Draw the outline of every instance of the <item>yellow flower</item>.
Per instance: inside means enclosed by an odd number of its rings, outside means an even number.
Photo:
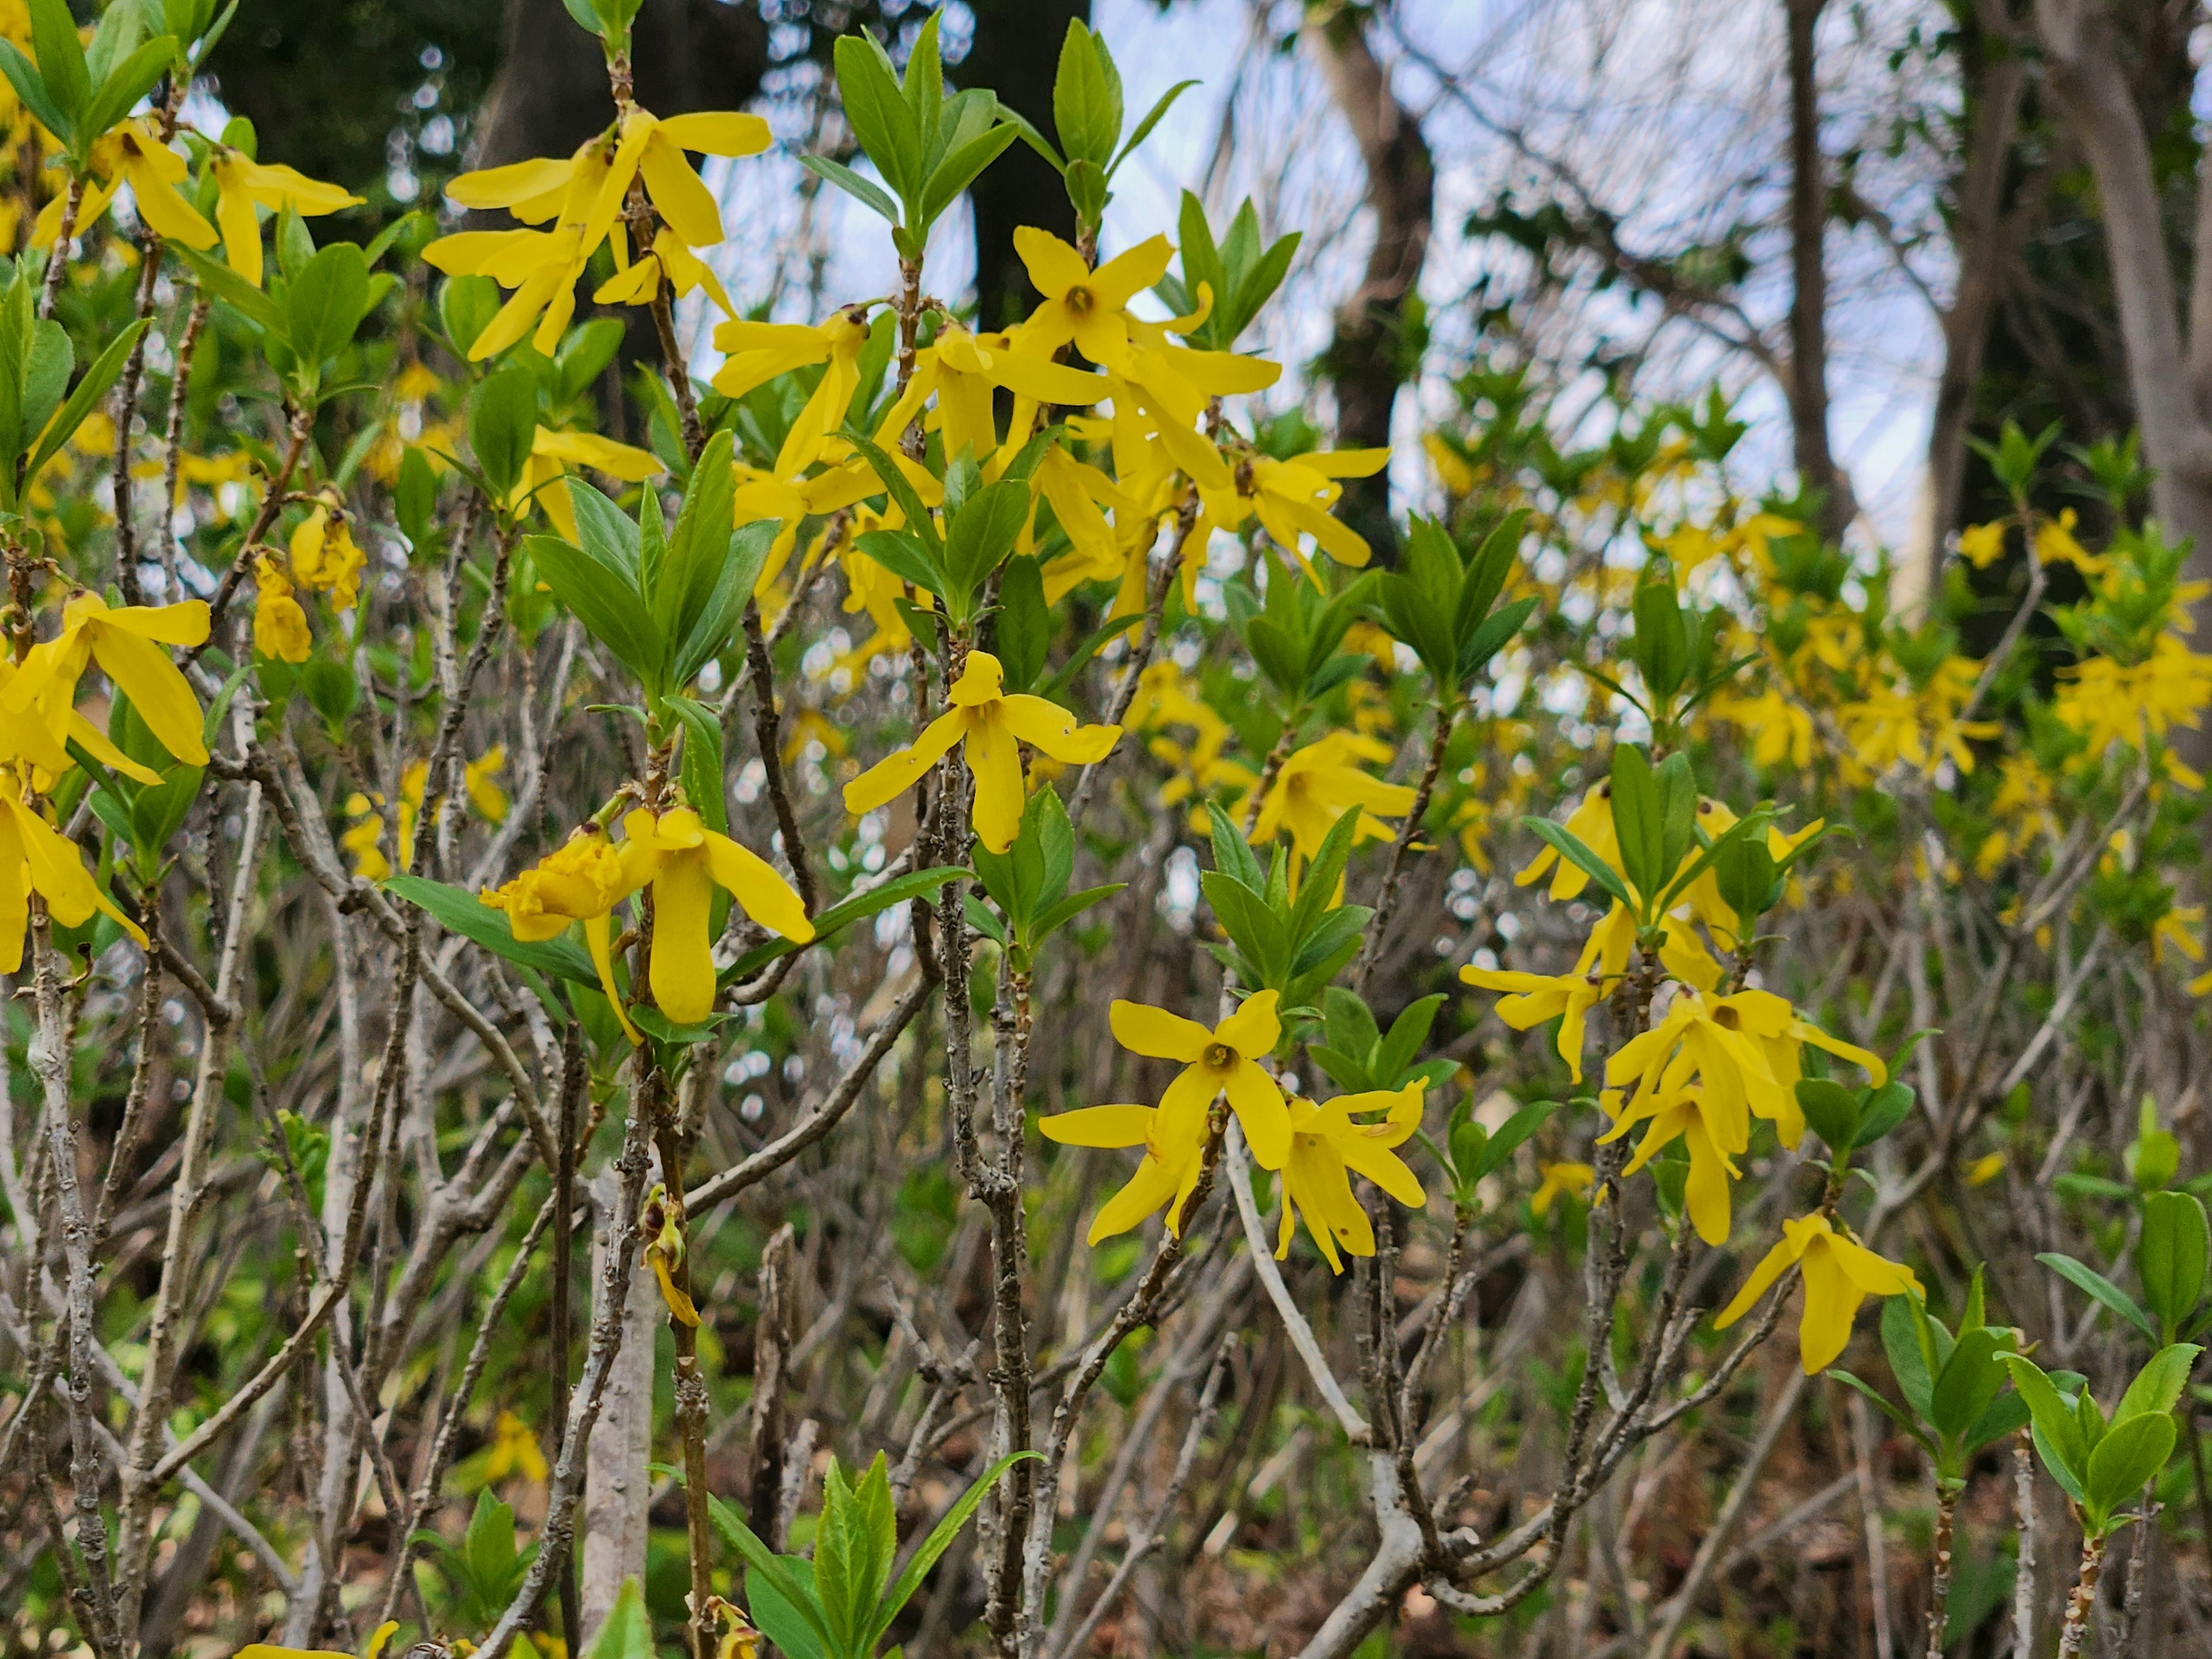
[[[257,592],[254,623],[254,648],[265,657],[289,664],[304,663],[311,654],[313,641],[305,612],[294,594],[293,586],[265,553],[256,556]]]
[[[587,823],[575,830],[562,846],[499,888],[480,893],[481,902],[506,912],[513,936],[526,942],[541,942],[561,935],[572,921],[580,921],[602,989],[632,1043],[642,1041],[629,1022],[613,977],[611,910],[633,890],[622,858],[596,823]]]
[[[1209,1098],[1194,1104],[1188,1098],[1165,1099],[1158,1109],[1125,1103],[1079,1109],[1041,1119],[1039,1128],[1047,1138],[1060,1144],[1100,1148],[1145,1147],[1145,1153],[1130,1181],[1097,1211],[1085,1239],[1091,1245],[1127,1231],[1165,1206],[1165,1225],[1171,1236],[1181,1237],[1183,1204],[1195,1187],[1202,1169]]]
[[[651,883],[654,923],[648,969],[653,994],[660,1010],[678,1024],[696,1024],[711,1013],[717,988],[708,924],[713,888],[729,892],[749,917],[787,939],[804,944],[814,937],[803,901],[771,866],[732,839],[708,828],[689,806],[658,813],[641,808],[626,815],[621,859],[626,890]]]
[[[1261,1168],[1279,1169],[1288,1151],[1289,1118],[1279,1085],[1262,1063],[1281,1038],[1278,992],[1268,988],[1255,994],[1212,1030],[1157,1007],[1117,1000],[1109,1007],[1109,1025],[1118,1042],[1133,1053],[1182,1062],[1185,1068],[1162,1095],[1161,1108],[1172,1115],[1188,1106],[1200,1121],[1216,1097],[1225,1095]]]
[[[1296,1221],[1302,1215],[1309,1232],[1335,1273],[1343,1270],[1337,1247],[1353,1255],[1372,1256],[1376,1249],[1371,1224],[1351,1188],[1350,1175],[1358,1172],[1409,1208],[1423,1208],[1426,1198],[1419,1179],[1393,1149],[1412,1137],[1420,1127],[1426,1084],[1418,1079],[1402,1089],[1342,1096],[1320,1104],[1302,1097],[1289,1102],[1291,1144],[1282,1170],[1284,1200],[1276,1257],[1287,1258]],[[1384,1114],[1380,1121],[1359,1121],[1373,1112]]]
[[[1130,343],[1130,320],[1123,310],[1132,298],[1158,283],[1175,252],[1165,235],[1155,235],[1092,271],[1075,248],[1046,230],[1024,225],[1014,232],[1014,246],[1042,301],[1020,327],[1016,343],[1019,350],[1047,359],[1071,343],[1091,362],[1106,367],[1120,367]]]
[[[217,240],[216,230],[173,187],[190,176],[185,161],[168,148],[143,119],[133,119],[114,129],[94,150],[94,166],[104,171],[112,183],[129,183],[140,218],[156,234],[198,251],[211,247]],[[92,216],[81,210],[78,227],[80,234]]]
[[[745,1613],[720,1596],[709,1596],[708,1602],[708,1612],[728,1626],[719,1640],[716,1659],[755,1659],[762,1641],[761,1632],[754,1626]]]
[[[9,771],[0,770],[0,973],[12,974],[21,969],[31,896],[41,896],[54,920],[66,928],[85,923],[96,910],[113,918],[143,948],[147,942],[142,931],[117,908],[83,864],[78,847],[52,825],[24,798],[24,781]]]
[[[488,821],[495,824],[504,822],[509,809],[507,796],[492,779],[504,769],[507,758],[503,744],[495,744],[473,761],[466,763],[464,770],[464,788],[479,813]]]
[[[491,1445],[482,1468],[487,1484],[518,1473],[533,1483],[543,1484],[548,1478],[549,1468],[535,1434],[511,1411],[502,1410],[494,1424]]]
[[[628,483],[640,483],[663,474],[667,469],[659,458],[648,451],[592,434],[556,430],[542,425],[538,428],[522,474],[503,506],[511,513],[520,510],[526,501],[541,507],[559,533],[573,544],[580,540],[569,490],[561,482],[573,469],[589,468]]]
[[[1558,1196],[1586,1198],[1596,1178],[1595,1168],[1586,1163],[1570,1161],[1540,1164],[1540,1185],[1529,1200],[1531,1212],[1540,1218],[1545,1216]]]
[[[1739,1174],[1732,1156],[1747,1151],[1748,1121],[1741,1114],[1714,1108],[1712,1090],[1686,1081],[1690,1062],[1679,1055],[1670,1071],[1669,1085],[1646,1109],[1650,1127],[1623,1175],[1635,1174],[1667,1146],[1679,1139],[1684,1141],[1690,1160],[1684,1195],[1686,1208],[1699,1237],[1716,1248],[1726,1243],[1732,1225],[1729,1182]],[[1601,1095],[1601,1108],[1610,1116],[1618,1117],[1621,1096],[1610,1089]],[[1601,1139],[1613,1139],[1626,1130],[1623,1123]]]
[[[648,198],[664,222],[690,247],[708,246],[723,240],[724,232],[717,204],[687,161],[686,150],[730,157],[749,156],[766,149],[773,139],[769,125],[759,116],[726,112],[703,112],[663,118],[635,106],[621,125],[618,142],[583,226],[586,251],[595,249],[621,216],[632,179],[642,177]]]
[[[1977,568],[1985,568],[2002,554],[2007,526],[2002,521],[1969,526],[1959,533],[1959,550],[1960,555]]]
[[[1573,1081],[1582,1081],[1581,1054],[1585,1044],[1587,1014],[1610,993],[1611,984],[1601,976],[1583,971],[1554,977],[1526,972],[1485,969],[1468,964],[1460,969],[1461,981],[1473,987],[1507,994],[1495,1006],[1499,1018],[1512,1030],[1527,1030],[1558,1018],[1562,1022],[1557,1041],[1558,1052],[1569,1066]]]
[[[34,647],[0,698],[0,714],[22,715],[54,685],[72,688],[60,696],[63,703],[73,700],[74,688],[88,665],[95,663],[120,692],[128,697],[150,733],[178,760],[204,767],[210,757],[202,736],[203,714],[188,682],[161,647],[202,645],[209,636],[209,607],[204,601],[192,600],[161,607],[130,606],[111,609],[99,594],[80,591],[64,605],[63,629],[56,638]]]
[[[358,605],[359,579],[366,562],[365,554],[351,539],[348,518],[339,510],[332,530],[333,498],[319,502],[289,536],[287,550],[292,578],[305,587],[330,592],[333,611],[346,611]]]
[[[964,671],[948,692],[949,710],[927,726],[910,746],[896,751],[844,787],[844,805],[855,817],[881,806],[915,785],[956,744],[962,744],[968,768],[974,777],[973,825],[979,839],[991,852],[1002,853],[1011,848],[1018,831],[1025,797],[1018,744],[1026,743],[1054,759],[1073,764],[1093,763],[1109,754],[1121,733],[1120,726],[1079,725],[1072,713],[1042,697],[1003,692],[1003,670],[998,658],[981,651],[970,651]]]
[[[2045,520],[2037,526],[2034,539],[2036,556],[2041,563],[2065,562],[2071,564],[2086,577],[2095,578],[2109,567],[2109,559],[2091,554],[2079,544],[2073,532],[2079,520],[2075,508],[2063,509],[2057,520]]]
[[[303,1650],[264,1644],[252,1644],[239,1650],[234,1659],[356,1659],[353,1655],[331,1650]],[[392,1635],[400,1626],[396,1620],[380,1625],[371,1636],[360,1659],[379,1659]]]
[[[1863,1067],[1878,1087],[1887,1081],[1887,1067],[1878,1055],[1827,1035],[1798,1017],[1788,1000],[1768,992],[1746,989],[1724,997],[1684,988],[1656,1026],[1631,1039],[1607,1064],[1606,1082],[1615,1088],[1636,1083],[1626,1111],[1604,1140],[1616,1139],[1635,1124],[1657,1113],[1695,1077],[1701,1078],[1711,1103],[1706,1121],[1744,1125],[1741,1135],[1732,1129],[1715,1139],[1727,1151],[1741,1152],[1747,1143],[1746,1114],[1774,1121],[1782,1145],[1793,1147],[1803,1133],[1804,1121],[1795,1096],[1800,1046],[1807,1042]]]
[[[1805,1282],[1805,1302],[1800,1326],[1801,1359],[1806,1375],[1818,1374],[1835,1360],[1848,1344],[1856,1311],[1868,1297],[1923,1291],[1911,1269],[1881,1257],[1832,1226],[1827,1217],[1816,1214],[1784,1222],[1784,1237],[1757,1266],[1731,1303],[1715,1320],[1716,1328],[1726,1328],[1747,1313],[1793,1262],[1800,1267]]]
[[[1281,765],[1255,823],[1254,842],[1264,843],[1287,831],[1299,859],[1310,860],[1317,854],[1331,829],[1345,812],[1356,807],[1361,811],[1354,834],[1355,842],[1390,838],[1396,830],[1376,814],[1402,815],[1412,808],[1417,792],[1412,786],[1390,784],[1360,770],[1355,761],[1388,762],[1395,752],[1389,744],[1344,731],[1334,731],[1291,755]]]
[[[345,802],[345,811],[356,820],[340,836],[339,843],[354,860],[353,874],[373,882],[384,881],[394,872],[380,845],[385,826],[380,808],[380,796],[373,800],[368,795],[355,791]]]
[[[820,325],[732,320],[716,325],[714,343],[731,355],[711,379],[714,388],[733,400],[779,375],[819,363],[827,366],[814,391],[790,427],[772,470],[779,478],[792,479],[823,453],[830,438],[842,428],[859,386],[858,358],[870,335],[866,307],[849,306],[835,313]]]
[[[2001,1151],[1990,1153],[1972,1161],[1965,1170],[1965,1182],[1970,1188],[1977,1188],[1987,1184],[2002,1173],[2008,1162],[2006,1154]]]
[[[1384,448],[1309,453],[1281,460],[1255,453],[1237,470],[1231,491],[1203,491],[1209,525],[1231,531],[1255,514],[1279,547],[1294,556],[1318,586],[1320,578],[1303,549],[1302,538],[1309,537],[1337,563],[1353,568],[1364,567],[1372,556],[1368,542],[1330,514],[1343,491],[1340,478],[1370,477],[1389,462],[1389,451]]]
[[[2060,669],[2055,706],[2061,722],[2086,737],[2091,753],[2100,757],[2114,743],[2142,750],[2151,738],[2165,738],[2175,726],[2196,730],[2203,710],[2212,702],[2212,655],[2192,651],[2175,632],[2160,632],[2148,657],[2139,663],[2126,665],[2107,656],[2095,656]]]
[[[469,362],[481,362],[506,349],[529,334],[539,352],[552,356],[574,312],[576,284],[589,258],[580,227],[563,223],[550,230],[464,231],[433,241],[422,252],[425,263],[450,275],[485,275],[514,293],[469,348]]]
[[[680,298],[703,288],[726,317],[735,317],[737,309],[717,275],[665,226],[657,233],[649,252],[598,288],[592,296],[595,304],[648,304],[656,297],[664,276],[674,297]],[[619,238],[616,244],[619,260],[627,249]]]
[[[361,204],[364,198],[332,184],[314,180],[289,166],[260,163],[240,150],[217,146],[209,164],[219,191],[216,216],[229,266],[258,288],[263,277],[264,252],[257,208],[276,211],[289,206],[305,217],[325,215]]]

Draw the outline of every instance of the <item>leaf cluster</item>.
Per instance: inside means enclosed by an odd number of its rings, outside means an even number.
[[[1337,820],[1293,891],[1288,846],[1278,842],[1268,866],[1262,867],[1243,833],[1218,807],[1209,804],[1215,869],[1200,874],[1200,885],[1229,942],[1208,947],[1248,991],[1277,990],[1285,1015],[1316,1012],[1312,1000],[1358,951],[1370,908],[1336,902],[1360,811],[1355,807]]]
[[[2130,1518],[2115,1514],[2164,1468],[2179,1436],[2172,1413],[2201,1346],[2182,1342],[2160,1348],[2136,1376],[2108,1419],[2081,1381],[2067,1373],[2046,1374],[2031,1360],[2016,1353],[2000,1355],[2030,1413],[2034,1443],[2045,1468],[2073,1502],[2085,1533],[2093,1539],[2106,1536]]]
[[[1016,971],[1028,973],[1037,949],[1046,939],[1086,910],[1127,886],[1126,883],[1110,883],[1070,894],[1067,890],[1073,869],[1074,833],[1056,792],[1048,784],[1029,798],[1013,846],[1003,854],[994,854],[978,842],[972,854],[978,880],[998,908],[996,915],[967,894],[965,909],[970,926],[1009,951]]]
[[[1178,317],[1199,311],[1201,289],[1211,295],[1211,311],[1187,338],[1194,347],[1228,351],[1284,281],[1302,235],[1295,232],[1263,245],[1255,206],[1248,197],[1232,218],[1226,234],[1217,243],[1199,198],[1187,190],[1182,193],[1178,228],[1182,276],[1164,275],[1154,289]]]
[[[1442,522],[1414,515],[1396,569],[1381,573],[1377,580],[1378,619],[1395,640],[1413,649],[1428,672],[1440,702],[1457,702],[1489,661],[1514,637],[1537,608],[1538,600],[1528,597],[1494,611],[1493,607],[1514,565],[1528,514],[1522,509],[1503,518],[1470,556],[1466,556]]]
[[[840,163],[818,155],[800,158],[807,169],[855,198],[891,224],[895,246],[902,261],[918,265],[935,221],[1013,141],[1018,128],[991,92],[973,88],[945,96],[939,33],[941,14],[930,15],[912,45],[902,76],[880,41],[866,32],[842,37],[834,46],[835,69],[846,119],[887,190]]]
[[[1110,185],[1117,172],[1183,92],[1199,82],[1187,79],[1168,88],[1123,143],[1124,93],[1119,71],[1102,35],[1075,17],[1071,19],[1057,62],[1053,95],[1053,121],[1059,144],[1051,143],[1031,123],[1010,108],[1000,112],[1011,128],[1060,174],[1082,234],[1095,237],[1107,204],[1113,199]]]
[[[2002,1360],[2018,1351],[2014,1330],[1987,1324],[1983,1273],[1977,1267],[1957,1333],[1929,1313],[1920,1297],[1911,1291],[1886,1299],[1881,1327],[1885,1350],[1905,1403],[1902,1409],[1856,1376],[1832,1366],[1828,1373],[1868,1397],[1928,1451],[1936,1467],[1936,1479],[1954,1488],[1962,1484],[1973,1454],[2021,1428],[2030,1418],[2024,1396],[2006,1391],[2009,1378]]]

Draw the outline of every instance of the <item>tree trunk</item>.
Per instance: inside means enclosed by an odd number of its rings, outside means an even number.
[[[1073,242],[1076,233],[1074,215],[1060,181],[1047,163],[1024,143],[1013,144],[981,176],[969,194],[974,234],[978,327],[994,330],[1026,316],[1039,299],[1012,245],[1016,228],[1033,224]],[[1046,133],[1053,132],[1052,95],[1060,48],[1070,21],[1090,21],[1091,0],[970,0],[975,30],[968,56],[950,71],[958,84],[994,89],[1001,101]],[[1142,115],[1142,104],[1127,112],[1130,126]]]
[[[1339,309],[1323,370],[1335,392],[1337,444],[1348,448],[1382,447],[1391,443],[1395,398],[1417,358],[1424,333],[1417,291],[1432,228],[1435,182],[1433,160],[1414,115],[1398,100],[1356,17],[1339,9],[1309,21],[1304,31],[1328,76],[1334,100],[1358,144],[1368,179],[1367,202],[1375,216],[1375,234],[1361,284]],[[1386,475],[1346,481],[1339,515],[1388,562],[1395,552]]]
[[[1828,217],[1827,186],[1820,142],[1816,32],[1826,0],[1785,0],[1790,87],[1790,229],[1793,297],[1790,318],[1790,369],[1788,384],[1795,461],[1802,489],[1820,495],[1820,527],[1826,538],[1838,540],[1857,512],[1848,480],[1834,460],[1830,445],[1826,375],[1826,304],[1825,237]]]

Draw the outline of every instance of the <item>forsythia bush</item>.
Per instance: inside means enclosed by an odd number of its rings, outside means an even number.
[[[2202,961],[2197,749],[2212,678],[2130,451],[2076,456],[2097,531],[2045,507],[2061,453],[2011,429],[1988,456],[2013,511],[1964,535],[1940,590],[1900,613],[1887,565],[1820,542],[1804,502],[1743,495],[1728,408],[1624,406],[1571,453],[1527,373],[1479,362],[1401,475],[1432,507],[1377,550],[1332,511],[1388,454],[1327,448],[1244,339],[1294,257],[1249,205],[1101,250],[1112,182],[1176,94],[1132,125],[1104,43],[1071,27],[1045,135],[979,88],[945,91],[934,17],[903,41],[841,40],[836,85],[867,173],[816,155],[804,165],[887,223],[897,287],[799,322],[744,313],[714,269],[729,227],[695,161],[770,147],[752,114],[654,115],[632,95],[629,0],[567,0],[605,47],[617,119],[574,152],[471,173],[364,246],[311,227],[360,199],[186,118],[195,75],[232,20],[207,0],[117,0],[82,34],[59,0],[34,0],[4,27],[8,162],[29,200],[0,289],[0,541],[9,589],[0,687],[0,971],[9,976],[0,1244],[0,1606],[22,1651],[565,1651],[742,1655],[863,1656],[897,1640],[1061,1659],[1160,1589],[1296,1577],[1290,1641],[1331,1656],[1423,1619],[1669,1649],[1714,1595],[1719,1549],[1800,1401],[1885,1413],[1932,1484],[1916,1596],[1931,1656],[2011,1602],[2019,1648],[2136,1630],[2148,1545],[2099,1614],[2107,1548],[2159,1529],[2186,1556],[2212,1515],[2190,1386],[2206,1312],[2206,1216],[2184,1167]],[[995,331],[928,286],[932,228],[1017,143],[1064,179],[1079,234],[1018,233],[1038,307]],[[1735,1423],[1755,1448],[1694,1563],[1656,1581],[1635,1527],[1656,1468]],[[710,314],[720,367],[694,382],[677,305]],[[1192,1650],[1266,1644],[1267,1621],[1221,1612]],[[626,307],[648,315],[660,357],[621,369]]]

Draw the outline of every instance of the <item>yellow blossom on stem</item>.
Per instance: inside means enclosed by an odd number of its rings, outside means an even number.
[[[714,334],[714,345],[731,355],[711,379],[714,388],[733,400],[779,375],[818,363],[825,368],[810,398],[793,422],[772,470],[779,478],[792,479],[822,455],[831,436],[842,428],[859,386],[858,358],[870,335],[866,307],[850,306],[837,311],[820,325],[779,324],[739,319],[718,324]]]
[[[709,246],[723,240],[724,232],[716,200],[691,167],[685,151],[733,157],[752,155],[768,149],[774,135],[765,120],[756,115],[726,112],[703,112],[662,118],[641,107],[633,107],[621,124],[617,143],[584,224],[586,247],[593,250],[621,216],[632,179],[641,177],[654,210],[681,240],[690,247]]]
[[[1805,1282],[1805,1300],[1799,1331],[1802,1368],[1808,1376],[1823,1371],[1847,1346],[1857,1310],[1869,1296],[1885,1297],[1906,1292],[1925,1295],[1911,1269],[1880,1256],[1835,1227],[1826,1215],[1815,1214],[1784,1222],[1784,1237],[1756,1267],[1732,1301],[1715,1320],[1716,1328],[1726,1328],[1747,1312],[1793,1263],[1800,1268]]]
[[[1376,1250],[1375,1235],[1364,1209],[1352,1191],[1350,1175],[1358,1172],[1410,1209],[1424,1207],[1426,1197],[1418,1178],[1395,1151],[1420,1127],[1426,1084],[1418,1079],[1403,1089],[1342,1096],[1322,1103],[1298,1097],[1289,1102],[1291,1146],[1281,1172],[1284,1200],[1276,1257],[1286,1259],[1297,1220],[1301,1218],[1334,1273],[1344,1271],[1337,1246],[1352,1255],[1372,1256]]]
[[[311,654],[313,641],[305,612],[295,597],[293,586],[266,553],[256,556],[257,592],[254,620],[254,647],[263,656],[289,664],[304,663]]]
[[[56,829],[26,799],[25,781],[11,771],[0,769],[0,974],[13,974],[21,968],[32,895],[41,896],[53,919],[66,928],[80,926],[97,910],[108,915],[143,947],[147,942],[143,931],[114,905],[83,864],[77,845]]]
[[[305,217],[327,215],[361,204],[365,199],[337,185],[315,180],[288,166],[261,163],[240,150],[217,145],[209,164],[218,190],[216,222],[222,234],[227,263],[236,272],[258,288],[264,271],[264,250],[257,209],[278,211],[288,206]]]
[[[971,650],[964,670],[948,692],[949,710],[926,727],[911,745],[896,751],[844,787],[844,805],[855,817],[881,806],[916,784],[936,762],[958,743],[975,781],[972,823],[980,842],[994,854],[1011,848],[1018,830],[1025,795],[1018,745],[1025,742],[1054,759],[1073,764],[1090,764],[1105,757],[1121,734],[1120,726],[1080,725],[1070,712],[1042,697],[1003,691],[1003,667],[995,655]]]
[[[1135,1054],[1182,1061],[1185,1068],[1165,1091],[1158,1109],[1126,1105],[1086,1108],[1044,1118],[1039,1127],[1048,1138],[1064,1144],[1116,1148],[1143,1146],[1147,1151],[1132,1180],[1095,1217],[1088,1238],[1091,1244],[1127,1230],[1165,1205],[1169,1231],[1179,1236],[1182,1206],[1200,1176],[1210,1111],[1216,1098],[1225,1096],[1262,1168],[1280,1169],[1290,1152],[1291,1117],[1279,1087],[1261,1062],[1281,1037],[1277,992],[1258,992],[1212,1030],[1158,1008],[1116,1000],[1109,1009],[1109,1024],[1118,1042]]]
[[[685,1257],[684,1236],[675,1206],[670,1202],[665,1185],[656,1185],[647,1196],[643,1231],[649,1236],[644,1252],[672,1319],[686,1326],[696,1328],[702,1322],[693,1301],[672,1276]]]
[[[208,604],[196,599],[169,605],[111,608],[99,594],[79,591],[64,605],[61,633],[33,647],[0,699],[0,714],[22,715],[55,684],[70,688],[62,701],[73,701],[74,688],[88,666],[94,663],[131,702],[149,731],[171,755],[190,765],[206,766],[210,757],[202,736],[203,714],[191,687],[162,646],[198,646],[209,638]]]
[[[1018,350],[1047,359],[1071,343],[1088,361],[1106,367],[1119,367],[1130,344],[1130,321],[1123,308],[1138,295],[1152,287],[1165,273],[1175,250],[1165,236],[1156,234],[1093,270],[1088,268],[1076,249],[1058,237],[1036,227],[1023,226],[1014,231],[1014,246],[1042,300],[1020,327],[1015,340]]]
[[[1283,763],[1261,805],[1252,838],[1258,845],[1287,832],[1299,860],[1313,859],[1340,817],[1355,807],[1361,812],[1354,834],[1354,842],[1392,837],[1396,828],[1376,815],[1401,816],[1411,810],[1418,792],[1411,786],[1388,783],[1359,769],[1358,761],[1385,764],[1395,753],[1389,744],[1349,732],[1334,731],[1290,755]]]
[[[534,434],[530,456],[504,507],[510,512],[520,511],[526,501],[539,506],[561,535],[573,544],[580,540],[569,491],[561,481],[575,469],[588,468],[633,484],[658,477],[666,471],[665,464],[651,452],[592,434],[557,430],[540,425]]]
[[[621,857],[627,890],[651,883],[654,925],[647,972],[655,1002],[668,1018],[680,1024],[696,1024],[711,1013],[717,988],[708,926],[713,889],[719,887],[731,895],[749,917],[784,938],[801,944],[813,939],[813,927],[799,896],[771,866],[739,843],[707,827],[695,810],[682,806],[657,814],[642,807],[626,815]]]

